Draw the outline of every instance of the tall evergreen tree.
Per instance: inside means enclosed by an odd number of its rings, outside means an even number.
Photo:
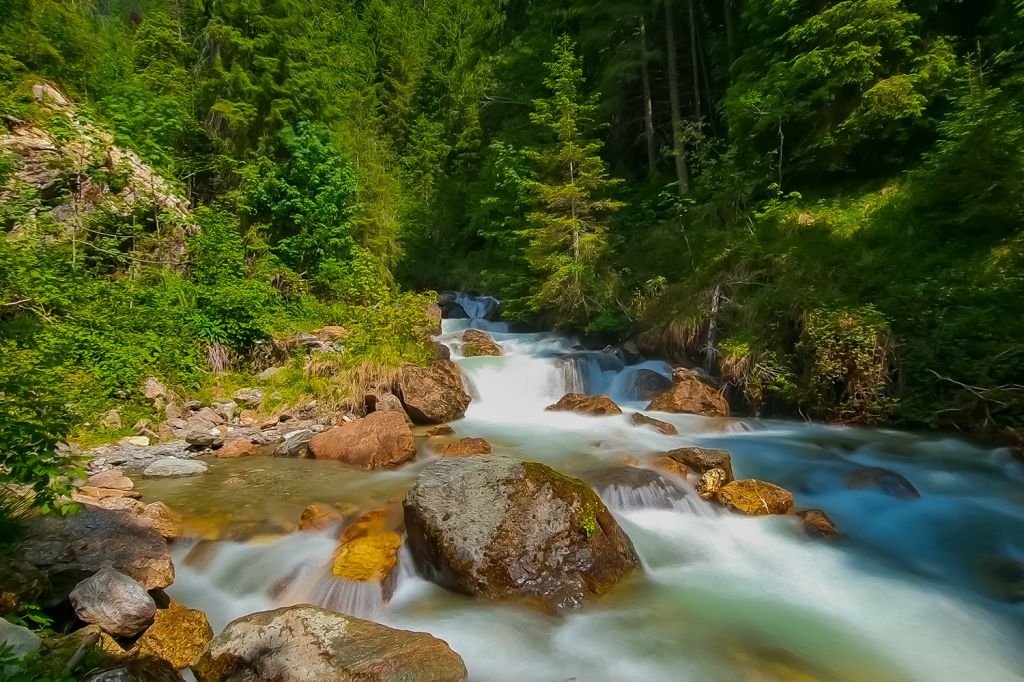
[[[549,142],[531,154],[538,168],[538,179],[529,184],[536,208],[528,216],[526,257],[531,268],[541,277],[528,301],[533,310],[553,312],[559,323],[591,326],[611,295],[613,280],[605,269],[604,258],[608,250],[607,218],[623,204],[608,196],[619,181],[609,177],[606,166],[600,155],[602,144],[595,136],[596,97],[585,96],[582,64],[571,36],[563,35],[556,43],[544,83],[551,95],[535,101],[531,121],[547,130]]]

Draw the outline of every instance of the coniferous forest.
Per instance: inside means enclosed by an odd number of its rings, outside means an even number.
[[[70,495],[88,467],[80,452],[128,437],[167,441],[186,427],[189,400],[209,406],[260,384],[253,420],[346,414],[363,417],[397,395],[413,422],[425,424],[402,391],[403,369],[437,363],[440,317],[473,317],[461,292],[497,297],[512,332],[557,329],[586,347],[693,368],[737,415],[959,435],[1018,454],[1024,445],[1024,1],[1006,0],[0,0],[0,476],[0,532],[20,533],[24,516],[79,508]],[[472,353],[491,356],[488,337]]]

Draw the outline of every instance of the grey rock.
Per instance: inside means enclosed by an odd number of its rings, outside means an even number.
[[[549,608],[578,607],[641,567],[631,542],[596,493],[584,482],[561,475],[544,465],[501,456],[483,455],[434,461],[422,471],[404,501],[408,544],[420,574],[447,588],[489,598],[523,597]]]
[[[27,628],[11,623],[0,617],[0,646],[10,647],[12,655],[19,659],[38,650],[42,644],[40,638]],[[0,678],[6,679],[8,674],[13,675],[19,668],[13,665],[6,667],[0,664]]]
[[[258,381],[264,382],[269,380],[281,373],[284,369],[284,367],[273,366],[266,369],[255,376]]]
[[[259,405],[263,399],[263,391],[255,388],[243,388],[235,392],[233,396],[235,401],[242,404],[252,406]]]
[[[71,603],[79,619],[87,623],[96,625],[112,636],[131,637],[140,633],[153,623],[156,612],[156,605],[152,597],[133,579],[109,567],[105,567],[89,578],[79,583],[69,595]]]
[[[144,657],[133,657],[109,667],[91,674],[85,678],[83,682],[181,682],[185,680],[172,664],[162,659],[149,656]]]
[[[166,457],[158,460],[149,465],[143,472],[143,475],[147,477],[183,477],[197,475],[207,473],[209,469],[208,465],[201,461],[182,459],[175,457]]]
[[[220,399],[211,404],[211,409],[219,415],[224,422],[229,422],[233,419],[235,414],[238,410],[238,405],[235,401],[228,399]]]
[[[283,441],[274,452],[274,457],[304,457],[308,452],[309,443],[315,434],[313,430],[306,428],[305,428],[285,434]]]
[[[372,622],[332,612],[313,606],[302,605],[252,614],[233,621],[209,645],[206,650],[191,666],[199,682],[255,682],[262,680],[285,682],[460,682],[468,678],[463,661],[445,642],[425,633],[397,630]]]
[[[130,510],[107,509],[85,504],[75,516],[60,517],[55,515],[33,517],[26,523],[27,539],[18,549],[20,559],[45,571],[53,589],[41,598],[41,605],[50,606],[61,602],[76,584],[102,568],[109,566],[131,577],[146,590],[169,587],[174,581],[174,569],[166,540],[156,530]]]

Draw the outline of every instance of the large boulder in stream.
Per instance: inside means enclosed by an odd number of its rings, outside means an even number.
[[[309,450],[315,459],[332,459],[348,465],[369,469],[383,469],[396,467],[412,459],[417,451],[414,436],[403,415],[396,412],[384,411],[371,413],[362,419],[344,424],[314,436],[309,443]]]
[[[596,493],[583,482],[560,474],[547,466],[494,455],[439,460],[424,468],[404,500],[408,544],[419,572],[432,581],[453,590],[487,598],[524,598],[550,609],[581,606],[594,595],[600,595],[641,566],[631,542]]]
[[[557,403],[544,408],[548,411],[570,411],[580,414],[594,416],[608,416],[622,414],[622,410],[612,399],[605,395],[588,395],[576,393],[565,394]]]
[[[110,635],[121,637],[132,637],[139,634],[153,623],[157,609],[153,598],[133,579],[109,567],[105,567],[89,578],[79,583],[70,594],[70,600],[77,617],[85,623],[94,624]]]
[[[730,413],[728,403],[722,394],[702,381],[695,372],[685,369],[675,369],[673,373],[673,383],[671,387],[655,397],[647,407],[647,410],[675,413],[695,414],[712,417],[728,417]]]
[[[463,660],[443,641],[425,633],[397,630],[372,622],[332,612],[310,605],[300,605],[247,615],[230,623],[191,666],[198,682],[256,682],[267,680],[278,682],[460,682],[468,678]]]
[[[490,356],[501,356],[502,352],[501,348],[493,339],[490,335],[482,331],[474,329],[469,329],[464,332],[462,336],[463,344],[463,355],[467,357]]]
[[[438,360],[426,367],[410,366],[404,368],[396,381],[399,397],[409,417],[417,424],[438,424],[461,418],[465,413],[471,399],[464,389],[460,372],[457,366],[449,360]]]

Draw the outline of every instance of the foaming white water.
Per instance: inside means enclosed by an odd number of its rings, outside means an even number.
[[[738,476],[770,480],[793,490],[798,507],[823,507],[843,533],[831,543],[806,539],[796,517],[753,519],[731,515],[658,481],[596,486],[633,541],[645,571],[581,612],[555,618],[509,604],[488,603],[448,592],[420,578],[403,546],[394,595],[386,605],[378,587],[336,581],[328,569],[336,543],[332,532],[294,534],[271,543],[222,543],[174,550],[179,579],[170,591],[178,601],[207,610],[216,630],[245,613],[307,600],[405,629],[426,631],[444,639],[466,660],[471,679],[482,682],[576,680],[714,681],[771,680],[998,682],[1024,679],[1024,603],[1011,604],[990,595],[978,576],[991,559],[1024,561],[1024,499],[1020,493],[1019,461],[949,438],[926,438],[906,433],[797,423],[707,419],[690,415],[655,415],[678,428],[676,437],[630,424],[629,412],[647,405],[636,396],[643,369],[670,377],[669,366],[655,361],[625,366],[616,354],[581,350],[574,339],[554,333],[516,334],[501,323],[445,319],[440,340],[450,347],[475,396],[465,418],[452,423],[458,435],[486,437],[498,452],[547,463],[560,471],[584,478],[673,448],[694,445],[729,449]],[[922,494],[911,503],[870,490],[848,490],[843,479],[863,466],[881,466],[906,476]],[[543,410],[569,391],[610,394],[627,414],[600,418]],[[503,357],[463,358],[460,333],[470,327],[487,330],[502,347]],[[412,475],[405,469],[358,483],[366,489],[380,482],[379,505],[403,494]]]

